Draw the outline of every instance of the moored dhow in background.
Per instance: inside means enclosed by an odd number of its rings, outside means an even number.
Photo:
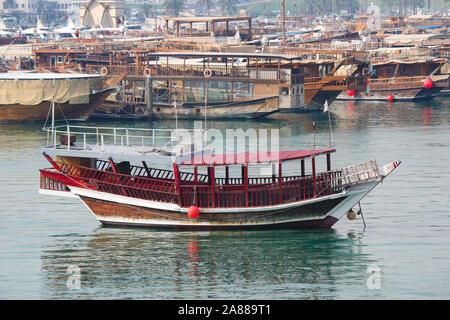
[[[123,79],[124,75],[104,81],[102,77],[98,75],[91,75],[64,73],[39,73],[9,72],[0,74],[0,121],[9,122],[38,121],[44,121],[49,118],[50,111],[52,103],[56,105],[54,111],[54,119],[79,120],[83,121],[87,119],[98,106],[101,105],[108,95],[116,89],[116,85]]]
[[[418,61],[414,60],[398,60],[378,61],[373,64],[373,69],[367,80],[367,90],[356,90],[343,92],[338,96],[337,100],[392,101],[413,101],[431,98],[449,86],[450,74],[441,74],[441,69],[446,63],[447,59],[431,59]]]
[[[135,52],[137,64],[125,63],[121,60],[111,59],[116,63],[107,65],[93,64],[86,66],[86,73],[102,73],[115,75],[127,71],[129,74],[122,84],[122,91],[119,99],[112,101],[112,105],[122,105],[123,109],[131,113],[160,119],[175,118],[176,114],[180,118],[196,119],[206,116],[211,119],[257,118],[281,111],[297,112],[305,109],[304,98],[303,68],[293,62],[302,58],[294,55],[255,53],[201,52]],[[173,107],[176,101],[177,108]]]
[[[76,127],[68,127],[49,131],[52,143],[42,151],[53,167],[41,170],[40,193],[75,197],[81,200],[103,225],[119,225],[203,229],[289,227],[331,227],[351,209],[401,163],[396,161],[380,168],[374,160],[338,169],[331,169],[331,153],[335,152],[335,148],[247,153],[212,154],[205,150],[193,150],[190,144],[177,144],[173,139],[157,147],[154,141],[164,136],[157,130],[148,129],[132,134],[128,129],[108,128],[94,128],[75,132]],[[319,172],[317,157],[326,157],[326,170]],[[98,143],[89,145],[89,136],[93,136]],[[56,145],[56,137],[59,133],[61,144]],[[260,165],[264,165],[266,170],[257,172]],[[141,143],[132,144],[133,139]]]

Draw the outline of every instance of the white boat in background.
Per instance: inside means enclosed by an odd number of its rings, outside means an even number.
[[[17,33],[16,29],[12,28],[9,28],[3,20],[3,19],[0,18],[0,37],[13,37]]]
[[[54,32],[55,39],[59,40],[64,39],[74,39],[78,38],[77,35],[77,29],[79,33],[82,28],[81,27],[77,27],[70,16],[69,15],[68,21],[66,26],[61,27],[54,29],[53,34]]]
[[[37,24],[35,28],[28,28],[24,30],[22,34],[25,36],[30,37],[38,37],[48,39],[52,34],[52,30],[48,27],[44,26],[39,17],[38,15],[37,17]]]

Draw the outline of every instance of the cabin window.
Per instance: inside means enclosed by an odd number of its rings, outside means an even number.
[[[55,67],[56,65],[56,56],[51,56],[50,63],[50,67]]]
[[[58,56],[57,58],[57,62],[58,64],[62,64],[63,62],[63,57],[62,56]]]
[[[310,69],[309,68],[305,68],[304,71],[304,76],[306,77],[310,77],[311,76]]]
[[[399,68],[398,75],[401,76],[409,76],[409,73],[408,66],[404,65],[401,65]]]
[[[377,75],[380,77],[393,77],[395,73],[396,69],[396,66],[394,65],[390,65],[382,68],[377,69],[373,70],[376,71]]]
[[[419,64],[414,64],[410,65],[411,76],[418,76],[423,75],[421,69],[421,65]]]
[[[253,89],[254,85],[253,83],[239,82],[233,82],[233,98],[252,98],[253,96]]]

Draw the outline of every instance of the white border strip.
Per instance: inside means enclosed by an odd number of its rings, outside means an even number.
[[[70,186],[71,191],[78,196],[84,196],[96,199],[126,204],[143,207],[160,210],[186,213],[188,212],[188,208],[181,207],[177,204],[152,201],[123,196],[82,188]],[[288,209],[322,201],[340,198],[346,196],[347,192],[345,190],[340,193],[328,196],[278,205],[253,207],[213,208],[200,208],[200,212],[209,213],[235,213],[264,212]]]
[[[39,190],[39,194],[43,195],[56,196],[70,198],[77,198],[79,197],[75,194],[69,191],[63,191],[44,189],[40,188]]]

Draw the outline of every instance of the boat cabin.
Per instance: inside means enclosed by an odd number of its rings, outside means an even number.
[[[329,183],[337,178],[340,174],[331,170],[331,154],[336,149],[322,149],[318,150],[301,150],[272,152],[223,154],[219,155],[196,155],[179,163],[174,163],[173,167],[174,177],[177,192],[180,196],[178,200],[181,206],[188,207],[193,204],[203,208],[254,207],[283,204],[332,194],[341,191],[341,185],[335,184],[332,188]],[[326,170],[320,173],[316,172],[316,157],[326,155]],[[181,179],[189,173],[194,175],[189,179]],[[309,161],[310,170],[305,166]]]

